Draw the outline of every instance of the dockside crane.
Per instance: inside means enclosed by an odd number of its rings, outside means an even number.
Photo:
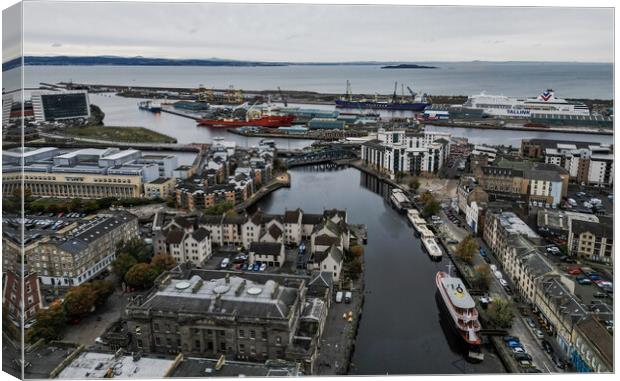
[[[393,103],[397,103],[397,82],[395,82],[394,87],[394,89],[392,99]]]
[[[288,107],[288,103],[286,98],[283,93],[280,87],[278,85],[278,91],[282,101],[284,105],[284,107]]]
[[[414,101],[415,101],[416,96],[417,94],[408,86],[407,85],[407,89],[410,93]]]

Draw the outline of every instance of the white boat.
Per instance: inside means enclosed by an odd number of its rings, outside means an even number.
[[[402,212],[406,210],[411,207],[411,202],[402,190],[398,188],[392,189],[390,199],[395,208],[399,211]]]
[[[467,101],[463,104],[463,108],[468,109],[482,109],[483,113],[493,117],[508,118],[528,118],[535,114],[548,114],[562,116],[590,116],[590,111],[588,106],[582,103],[574,102],[570,102],[564,99],[556,98],[553,90],[549,89],[535,98],[518,98],[499,95],[492,95],[483,93],[470,96]]]
[[[424,246],[431,258],[436,259],[441,259],[442,255],[442,251],[441,249],[434,238],[428,237],[423,237],[421,240]]]

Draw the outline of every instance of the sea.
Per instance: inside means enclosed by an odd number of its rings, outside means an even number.
[[[93,84],[132,85],[139,86],[229,88],[230,86],[247,91],[254,90],[301,90],[338,94],[345,93],[347,80],[351,81],[353,93],[389,94],[393,92],[395,82],[399,83],[398,89],[400,94],[402,84],[409,86],[416,92],[434,95],[470,95],[482,92],[512,96],[536,96],[546,89],[554,89],[559,98],[613,99],[613,63],[601,63],[458,62],[429,62],[425,65],[437,66],[437,69],[383,69],[378,65],[302,65],[263,67],[196,67],[174,66],[26,66],[24,84],[26,88],[38,87],[40,82],[52,83],[66,81]],[[18,68],[3,72],[4,89],[19,88],[19,73]]]

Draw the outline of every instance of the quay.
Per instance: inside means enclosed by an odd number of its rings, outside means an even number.
[[[270,182],[264,186],[260,188],[257,192],[253,194],[246,200],[239,204],[235,205],[234,210],[238,213],[243,211],[249,208],[255,204],[263,198],[273,192],[281,188],[290,186],[290,176],[288,173],[284,173],[277,176]]]
[[[501,130],[524,131],[530,131],[554,133],[571,133],[582,134],[605,135],[613,135],[613,129],[603,129],[605,128],[596,129],[581,127],[568,126],[564,127],[529,127],[513,125],[502,125],[486,123],[471,123],[455,122],[443,120],[438,121],[426,122],[423,123],[438,127],[455,128],[482,129],[489,130]]]

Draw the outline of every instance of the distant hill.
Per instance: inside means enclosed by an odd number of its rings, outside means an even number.
[[[134,57],[104,56],[24,56],[24,65],[76,65],[81,66],[104,65],[137,66],[244,66],[248,67],[257,66],[286,66],[288,63],[272,62],[248,61],[231,60],[212,58],[214,59],[178,59],[156,58]],[[19,66],[21,57],[5,62],[2,66],[2,70],[5,71]]]

